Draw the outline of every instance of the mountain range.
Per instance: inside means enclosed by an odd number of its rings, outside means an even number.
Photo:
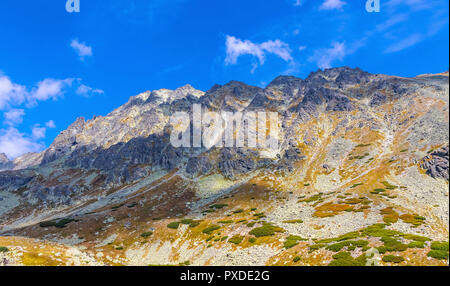
[[[0,251],[0,264],[9,265],[365,265],[369,263],[385,265],[448,265],[449,213],[449,73],[427,74],[409,78],[368,73],[358,68],[340,67],[313,72],[305,79],[288,76],[278,76],[265,89],[236,81],[214,86],[205,93],[188,85],[173,90],[163,89],[141,93],[107,115],[90,119],[80,118],[59,134],[47,149],[39,153],[26,154],[12,161],[0,153],[0,244],[6,251]],[[175,148],[170,143],[170,116],[179,111],[191,112],[193,104],[200,104],[203,110],[240,112],[263,111],[278,112],[280,120],[279,149],[270,151],[256,148]]]

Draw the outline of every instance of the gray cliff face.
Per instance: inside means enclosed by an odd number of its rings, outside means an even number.
[[[422,160],[421,168],[425,169],[427,174],[434,178],[441,178],[445,179],[449,181],[449,145],[441,148],[437,150],[432,152]]]
[[[92,176],[97,187],[106,189],[139,180],[155,170],[182,170],[191,177],[217,173],[229,179],[236,179],[250,172],[269,166],[284,172],[292,172],[296,163],[311,157],[292,139],[299,136],[295,126],[317,120],[320,115],[336,115],[339,121],[331,135],[341,134],[365,127],[390,133],[394,132],[399,124],[397,116],[417,94],[427,94],[428,90],[436,90],[448,98],[448,77],[412,78],[401,78],[370,74],[359,69],[353,69],[345,67],[316,72],[304,79],[286,76],[277,77],[264,89],[233,81],[223,86],[216,85],[205,93],[197,90],[188,85],[175,90],[161,90],[143,93],[132,98],[125,104],[104,117],[96,117],[87,121],[83,118],[79,118],[56,138],[49,148],[40,154],[27,155],[16,163],[24,167],[41,164],[36,170],[0,173],[0,189],[16,190],[20,188],[27,190],[22,194],[32,200],[44,201],[50,197],[56,203],[68,203],[75,195],[90,192],[89,182],[82,180],[72,181],[79,176]],[[190,112],[194,103],[202,104],[203,108],[211,110],[242,111],[267,110],[279,112],[282,129],[280,141],[281,148],[272,159],[262,158],[258,152],[249,148],[214,148],[207,150],[200,148],[173,148],[169,142],[170,130],[169,117],[176,111]],[[448,147],[442,151],[435,151],[422,165],[432,177],[448,178]],[[387,115],[383,128],[372,118],[383,104],[395,102],[400,110]],[[318,141],[312,130],[304,130],[302,136],[305,146],[314,146]],[[444,115],[433,120],[444,123],[438,127],[448,134],[448,118]],[[0,167],[10,163],[0,156]],[[414,118],[410,118],[408,124],[413,124]]]
[[[8,170],[12,168],[13,166],[12,162],[10,161],[6,155],[7,154],[1,153],[0,154],[0,171],[3,170]]]

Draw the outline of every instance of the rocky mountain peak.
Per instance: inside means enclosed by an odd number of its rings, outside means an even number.
[[[9,162],[9,160],[7,156],[5,155],[7,154],[1,153],[0,154],[0,164]]]

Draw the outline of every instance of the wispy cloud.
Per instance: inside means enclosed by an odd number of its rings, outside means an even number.
[[[324,69],[329,68],[331,67],[333,62],[337,60],[342,61],[344,57],[345,57],[347,53],[347,49],[345,43],[343,42],[333,42],[330,48],[325,48],[319,49],[314,52],[313,56],[310,57],[309,60],[316,63],[319,68]]]
[[[14,106],[19,106],[26,103],[26,107],[31,107],[36,106],[39,101],[56,100],[62,97],[68,92],[76,88],[75,93],[82,96],[88,96],[96,94],[102,94],[105,92],[100,89],[90,87],[81,83],[81,79],[74,78],[60,79],[47,78],[39,82],[34,86],[29,87],[15,83],[8,77],[0,74],[0,110],[7,110]]]
[[[235,37],[227,35],[226,42],[226,57],[225,62],[227,65],[231,65],[236,64],[239,57],[245,55],[250,55],[255,57],[259,60],[259,65],[263,65],[265,61],[267,54],[274,54],[282,59],[287,62],[293,61],[291,54],[291,50],[288,44],[278,40],[272,41],[274,40],[267,41],[260,44],[254,43],[248,40],[241,40]],[[258,64],[256,62],[253,67],[253,70],[257,68]]]
[[[49,128],[56,128],[55,122],[53,120],[49,120],[49,121],[45,123],[45,126]]]
[[[9,103],[19,104],[23,103],[26,97],[27,92],[25,87],[21,85],[13,83],[7,76],[0,75],[0,110],[4,109]]]
[[[104,91],[100,89],[93,88],[89,86],[82,84],[77,88],[76,93],[77,94],[86,97],[92,96],[98,94],[104,94]]]
[[[26,102],[31,106],[36,104],[37,101],[45,101],[49,99],[56,99],[64,94],[66,90],[66,88],[72,86],[74,79],[65,79],[61,80],[48,78],[41,81],[33,88],[31,90],[25,86],[12,82],[9,77],[0,75],[0,110],[5,109],[11,105],[20,105]]]
[[[398,52],[405,49],[415,45],[423,40],[423,36],[420,34],[413,34],[402,40],[389,46],[385,51],[385,53],[391,53]]]
[[[12,109],[4,113],[4,119],[5,124],[13,126],[11,125],[14,125],[19,124],[23,122],[23,116],[25,115],[25,111],[22,109]]]
[[[384,53],[393,53],[401,51],[416,45],[425,40],[432,37],[437,34],[440,30],[448,24],[448,13],[443,12],[439,10],[434,13],[429,22],[428,27],[425,27],[425,31],[415,33],[407,36],[390,45],[385,49]]]
[[[348,4],[347,3],[343,1],[339,0],[325,0],[322,4],[319,9],[322,10],[334,10],[334,9],[338,10],[342,10],[344,5]]]
[[[387,2],[386,1],[385,5],[388,9],[392,9],[391,10],[405,7],[405,6],[410,8],[410,9],[418,11],[419,10],[424,10],[433,7],[436,2],[437,1],[429,0],[391,0]]]
[[[73,39],[70,44],[70,45],[75,51],[79,57],[81,61],[85,61],[85,57],[93,56],[92,47],[87,45],[83,42],[79,42],[78,39]]]
[[[32,128],[32,138],[36,140],[40,139],[45,138],[46,134],[46,128],[44,127],[42,127],[38,124]]]
[[[57,79],[48,78],[41,81],[37,84],[37,87],[32,90],[29,97],[29,101],[32,103],[37,100],[38,101],[45,101],[51,99],[55,100],[62,96],[65,92],[67,87],[71,87],[75,79],[71,78],[61,80]]]

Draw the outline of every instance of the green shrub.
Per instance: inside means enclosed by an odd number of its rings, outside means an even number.
[[[200,221],[194,221],[190,223],[189,226],[189,227],[193,228],[199,225],[200,223]]]
[[[229,236],[225,236],[221,238],[220,241],[225,241],[228,237]]]
[[[206,234],[210,234],[214,231],[221,228],[219,227],[221,226],[214,225],[212,225],[204,229],[203,230],[202,232]]]
[[[356,231],[357,232],[352,232],[345,234],[342,235],[336,238],[323,239],[318,241],[318,243],[327,243],[343,241],[358,238],[360,235],[360,233]]]
[[[296,256],[293,258],[293,262],[296,263],[301,260],[301,257],[300,256]]]
[[[382,260],[385,262],[402,263],[405,259],[401,256],[389,255],[385,255],[386,256],[383,256]]]
[[[304,241],[308,240],[299,236],[294,235],[290,235],[285,239],[290,240]]]
[[[412,241],[414,242],[410,242],[408,245],[408,248],[423,248],[425,247],[425,243],[421,241]]]
[[[387,181],[383,181],[382,184],[387,188],[385,189],[392,190],[397,188],[397,186],[393,185],[392,185],[388,182]]]
[[[364,184],[362,183],[357,183],[353,185],[349,188],[354,188],[359,186]]]
[[[386,247],[387,251],[405,251],[408,247],[407,245],[403,244],[395,239],[390,237],[383,237],[382,236],[381,241],[384,242],[384,246]]]
[[[430,252],[426,255],[428,256],[436,259],[447,260],[449,259],[449,242],[432,242],[431,244],[431,248]]]
[[[146,238],[147,238],[153,234],[153,232],[149,231],[147,232],[145,232],[140,235],[141,237]]]
[[[288,249],[293,247],[299,244],[298,243],[296,240],[286,240],[284,243],[284,248]]]
[[[115,211],[119,209],[120,208],[126,204],[124,203],[122,203],[122,204],[111,207],[112,210]]]
[[[401,235],[401,233],[397,231],[385,229],[386,224],[374,224],[362,230],[361,233],[364,235],[375,237],[389,237],[397,235]]]
[[[228,242],[232,243],[237,245],[237,244],[241,243],[244,237],[239,235],[235,235],[229,239]]]
[[[284,231],[284,230],[276,226],[274,226],[270,224],[264,224],[263,226],[252,229],[249,233],[252,235],[257,236],[255,237],[271,236],[275,234],[275,232],[280,232]]]
[[[77,221],[71,218],[63,218],[61,219],[57,219],[49,221],[40,222],[40,227],[50,227],[63,228],[68,224],[75,221]]]
[[[247,227],[252,227],[257,223],[255,222],[251,222],[247,224]]]
[[[208,208],[215,209],[221,209],[229,205],[227,204],[216,204],[212,205]]]
[[[421,221],[426,220],[426,218],[422,216],[416,215],[414,218],[417,220],[423,220]]]
[[[244,209],[240,209],[233,211],[233,214],[243,213],[244,211]]]
[[[327,246],[326,249],[331,251],[336,252],[340,251],[343,247],[351,245],[349,241],[343,241],[345,242],[341,242]]]
[[[448,260],[449,258],[449,252],[444,250],[430,250],[427,255],[428,256],[437,259],[444,260]]]
[[[50,227],[55,226],[56,222],[54,221],[44,221],[39,223],[40,227],[46,228],[44,227]]]
[[[387,252],[388,251],[387,248],[388,247],[382,246],[378,247],[377,248],[378,252],[381,254],[383,254]]]
[[[315,245],[310,245],[309,247],[309,251],[312,252],[321,248],[325,247],[327,245],[325,244],[313,244]]]
[[[356,258],[356,259],[352,257],[350,253],[343,251],[345,252],[340,252],[332,256],[334,260],[329,263],[329,266],[365,266],[367,259],[366,261],[366,257],[364,254]]]
[[[224,221],[219,221],[219,223],[224,224],[228,224],[233,223],[233,220],[222,220]]]
[[[189,225],[194,221],[191,219],[182,219],[180,222],[182,224]]]
[[[367,246],[368,245],[368,241],[364,240],[358,240],[356,241],[352,241],[351,243],[353,246],[362,248]]]
[[[447,251],[448,253],[449,249],[449,242],[432,242],[431,245],[431,249],[434,250],[438,250]]]
[[[282,222],[284,223],[288,223],[292,224],[299,223],[303,223],[303,220],[299,219],[296,219],[292,220],[287,220]]]
[[[258,217],[260,219],[266,217],[264,213],[256,213],[258,214],[254,214],[254,216]]]
[[[64,218],[62,219],[57,221],[55,225],[55,227],[59,228],[63,228],[68,224],[75,221],[74,219],[70,218]]]
[[[432,239],[429,239],[429,238],[417,235],[409,234],[402,234],[401,236],[406,239],[411,240],[422,242],[429,241]]]
[[[247,240],[251,243],[255,243],[256,242],[256,238],[252,237],[251,237]]]
[[[173,229],[178,229],[178,228],[180,224],[180,222],[172,222],[168,224],[167,227]]]
[[[126,206],[129,208],[132,208],[138,205],[136,204],[138,203],[134,202]]]
[[[2,246],[0,246],[0,253],[3,252],[4,253],[9,251],[10,250],[6,247]]]

